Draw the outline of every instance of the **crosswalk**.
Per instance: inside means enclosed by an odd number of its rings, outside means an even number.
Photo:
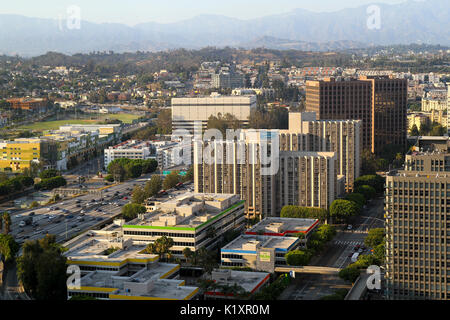
[[[368,230],[366,229],[362,229],[364,230],[345,230],[344,233],[348,233],[352,234],[350,233],[359,234],[367,234],[368,232]]]
[[[337,240],[333,242],[335,243],[333,244],[340,246],[355,245],[353,246],[359,245],[363,245],[364,243],[364,241],[348,240]]]

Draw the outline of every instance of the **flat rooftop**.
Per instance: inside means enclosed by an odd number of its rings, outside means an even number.
[[[96,291],[102,291],[97,288],[102,288],[110,294],[110,299],[133,299],[133,297],[144,297],[156,299],[184,300],[195,294],[198,290],[198,287],[184,286],[184,280],[164,279],[160,279],[166,270],[172,270],[179,265],[159,263],[158,267],[149,270],[143,269],[130,277],[119,276],[106,272],[93,271],[81,278],[81,287],[85,287],[96,288]]]
[[[237,238],[222,248],[221,251],[223,253],[229,252],[234,253],[241,253],[256,254],[258,248],[274,249],[279,252],[287,252],[298,243],[300,239],[296,237],[265,236],[263,235],[242,235]]]
[[[290,218],[272,217],[268,217],[263,220],[257,224],[252,228],[246,232],[247,235],[264,233],[264,235],[284,236],[287,234],[293,234],[302,233],[306,234],[316,226],[318,225],[319,221],[318,219],[312,219]]]
[[[426,178],[431,180],[428,182],[434,182],[433,179],[437,179],[439,178],[446,179],[450,178],[450,172],[427,172],[409,171],[399,170],[401,171],[391,170],[387,175],[387,177],[395,176],[396,177],[407,177]]]
[[[117,145],[109,147],[108,149],[112,150],[135,149],[141,149],[147,147],[147,148],[150,147],[151,143],[148,141],[132,140],[128,140]]]
[[[90,232],[90,233],[95,235],[83,238],[81,242],[74,246],[64,253],[68,260],[69,261],[86,261],[103,263],[108,262],[116,264],[120,264],[125,263],[127,259],[141,259],[149,261],[157,261],[159,256],[151,254],[144,254],[140,253],[146,248],[142,245],[134,245],[132,240],[125,241],[121,236],[121,232],[116,231],[110,232]],[[108,255],[105,251],[112,248],[118,249]]]
[[[270,273],[264,272],[259,272],[241,271],[226,269],[219,269],[212,272],[212,279],[216,281],[217,284],[225,284],[229,286],[237,285],[240,286],[247,292],[253,293],[263,284],[270,279]]]
[[[127,223],[124,227],[143,227],[155,228],[168,227],[195,229],[207,223],[212,219],[243,203],[238,195],[230,194],[205,194],[189,192],[184,192],[171,198],[171,197],[162,201],[149,201],[148,205],[154,207],[154,210],[146,214],[141,218],[135,219]]]

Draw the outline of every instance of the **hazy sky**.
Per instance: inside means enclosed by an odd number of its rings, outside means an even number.
[[[33,17],[50,18],[66,17],[69,5],[76,5],[80,7],[82,20],[97,22],[114,22],[132,25],[139,23],[152,21],[163,23],[173,22],[193,17],[200,14],[218,14],[243,19],[249,19],[268,15],[288,12],[296,8],[300,8],[318,12],[329,11],[335,11],[349,7],[356,7],[372,3],[387,3],[392,4],[404,2],[406,0],[220,0],[96,0],[1,0],[0,13],[17,14]]]

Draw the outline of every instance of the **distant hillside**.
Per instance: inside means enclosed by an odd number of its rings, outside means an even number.
[[[410,1],[394,5],[376,4],[380,10],[380,29],[368,29],[367,22],[369,15],[367,11],[368,5],[340,10],[335,12],[318,13],[297,9],[285,14],[278,14],[255,19],[243,20],[216,15],[202,15],[175,23],[163,24],[151,22],[137,25],[133,27],[119,24],[98,24],[82,21],[80,30],[68,30],[63,21],[47,19],[30,18],[16,15],[0,15],[0,54],[38,55],[50,51],[56,51],[70,54],[112,50],[116,52],[155,51],[179,48],[198,49],[206,46],[251,48],[264,47],[274,49],[293,49],[321,51],[359,48],[365,46],[419,43],[450,45],[450,13],[448,0],[429,0],[422,2]]]

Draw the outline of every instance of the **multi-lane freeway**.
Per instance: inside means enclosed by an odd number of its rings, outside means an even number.
[[[51,234],[56,235],[58,242],[62,242],[80,233],[92,228],[103,225],[111,221],[121,213],[122,206],[129,202],[133,188],[138,185],[142,186],[150,179],[151,175],[145,175],[138,179],[128,181],[121,184],[112,186],[96,194],[87,194],[72,198],[66,199],[60,202],[35,209],[27,210],[16,214],[12,216],[12,234],[20,244],[28,240],[34,240],[42,238],[47,234]],[[32,217],[33,222],[29,225],[21,226],[21,221],[25,221],[27,217]]]
[[[112,186],[96,194],[88,194],[63,200],[57,203],[34,209],[13,213],[12,218],[11,234],[15,237],[17,242],[22,243],[28,240],[34,240],[42,238],[48,233],[56,236],[56,242],[63,243],[79,234],[91,229],[104,226],[108,224],[121,213],[122,206],[129,202],[133,188],[138,185],[143,186],[151,177],[151,173],[134,180],[130,180],[120,184]],[[19,286],[17,281],[16,268],[9,270],[2,292],[0,292],[0,299],[12,300],[21,299],[27,299],[26,295],[19,292]],[[32,217],[34,223],[21,227],[19,224],[28,217]]]

